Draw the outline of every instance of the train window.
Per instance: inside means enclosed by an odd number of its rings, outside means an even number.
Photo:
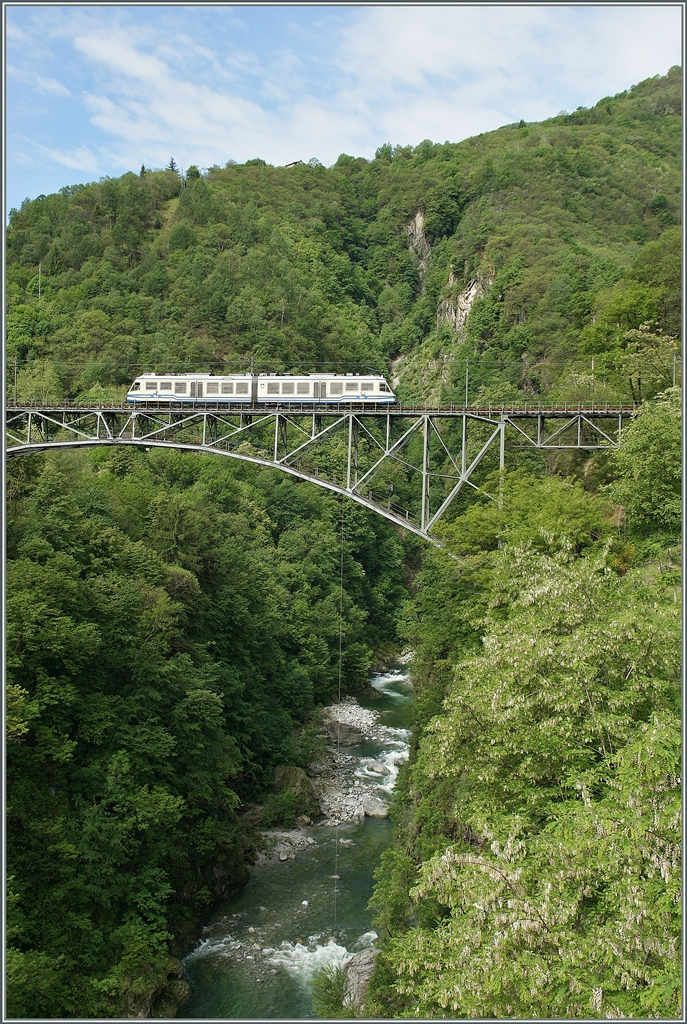
[[[361,384],[361,390],[365,391],[369,391],[373,390],[373,386],[372,382],[365,382]]]
[[[160,390],[171,391],[172,389],[172,381],[160,381]]]
[[[236,394],[248,394],[248,383],[236,383]]]
[[[157,391],[157,381],[146,381],[145,386],[145,390],[154,392]]]
[[[382,392],[388,392],[388,389],[389,390],[387,386],[384,382],[380,382],[379,385],[379,390]]]
[[[187,388],[186,383],[179,382],[175,382],[174,387],[174,393],[180,395],[185,395],[187,392]]]
[[[219,394],[219,382],[208,382],[206,388],[206,394],[210,395],[211,394],[215,394],[213,395]]]
[[[341,395],[343,392],[343,384],[340,382],[332,382],[330,385],[330,395]]]
[[[279,382],[269,382],[267,386],[267,394],[273,394],[271,395],[279,394]]]
[[[230,395],[234,393],[234,386],[233,382],[223,381],[221,387],[221,393]]]
[[[294,395],[294,382],[282,383],[282,395]]]
[[[359,388],[358,384],[354,382],[352,383],[347,382],[345,385],[346,392],[358,392]]]
[[[140,391],[140,382],[136,381],[135,381],[132,386],[130,390],[135,392],[136,391]]]
[[[297,394],[302,395],[310,395],[310,387],[309,383],[297,383]]]

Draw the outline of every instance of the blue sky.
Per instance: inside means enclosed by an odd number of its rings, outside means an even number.
[[[8,208],[19,206],[24,198],[146,166],[161,167],[173,156],[179,166],[221,164],[259,156],[274,164],[315,157],[329,166],[342,151],[371,158],[381,143],[417,144],[424,139],[457,141],[520,119],[538,120],[597,101],[681,62],[681,8],[677,5],[506,5],[338,6],[112,5],[75,6],[18,4],[6,6],[7,86],[6,188]]]

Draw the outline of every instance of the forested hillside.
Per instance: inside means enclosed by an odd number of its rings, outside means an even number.
[[[311,753],[310,713],[337,694],[341,619],[345,689],[362,686],[374,661],[408,646],[415,652],[414,746],[394,804],[395,845],[385,856],[374,901],[382,948],[366,1007],[370,1017],[679,1016],[679,802],[680,390],[679,386],[681,72],[676,69],[594,106],[538,124],[514,124],[459,144],[381,147],[373,161],[342,155],[334,166],[270,167],[260,160],[201,171],[145,170],[25,201],[8,224],[8,400],[32,401],[120,402],[133,375],[146,370],[300,370],[376,368],[394,378],[403,401],[462,402],[469,363],[469,401],[635,401],[639,410],[617,453],[549,458],[509,454],[500,504],[480,495],[459,505],[445,528],[446,551],[428,551],[380,518],[308,484],[221,458],[125,448],[26,456],[8,460],[7,611],[8,1015],[100,1018],[173,1009],[178,960],[211,904],[242,884],[256,839],[241,810],[268,793],[277,766],[306,764]]]

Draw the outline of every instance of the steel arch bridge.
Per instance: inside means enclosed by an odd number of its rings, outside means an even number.
[[[405,529],[436,544],[432,532],[447,511],[468,488],[486,495],[482,482],[490,472],[504,469],[506,448],[536,451],[595,450],[618,447],[624,425],[636,410],[631,406],[577,407],[455,407],[434,409],[383,405],[324,405],[254,406],[199,403],[178,404],[146,402],[127,406],[101,406],[9,404],[6,408],[6,456],[13,457],[39,451],[101,446],[159,447],[215,454],[273,468],[352,499]]]

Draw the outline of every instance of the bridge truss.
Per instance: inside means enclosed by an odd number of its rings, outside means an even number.
[[[170,448],[221,455],[280,470],[348,497],[427,540],[436,541],[432,534],[450,507],[461,503],[468,490],[494,497],[484,486],[492,474],[505,469],[507,448],[543,452],[569,450],[590,451],[617,447],[625,424],[635,411],[632,407],[575,408],[462,408],[424,409],[393,406],[266,406],[174,405],[150,402],[138,406],[9,405],[6,410],[6,455],[11,456],[62,448],[132,445],[146,448]]]

